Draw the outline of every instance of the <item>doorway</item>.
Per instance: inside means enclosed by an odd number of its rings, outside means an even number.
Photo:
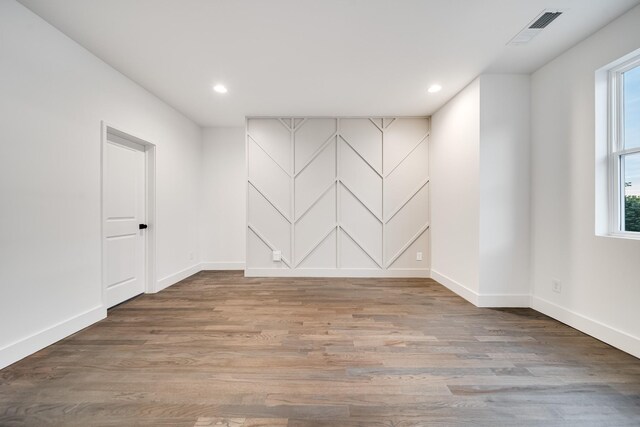
[[[102,260],[103,302],[108,309],[142,293],[155,292],[155,205],[154,201],[155,157],[155,145],[103,123],[102,155]]]

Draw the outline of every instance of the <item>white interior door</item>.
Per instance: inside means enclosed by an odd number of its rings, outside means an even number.
[[[141,226],[146,227],[145,196],[145,161],[144,146],[119,138],[112,138],[118,141],[107,140],[104,155],[104,228],[105,271],[104,275],[107,307],[112,307],[145,291],[145,231]]]

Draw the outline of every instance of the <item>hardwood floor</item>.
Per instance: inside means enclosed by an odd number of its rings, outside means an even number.
[[[433,281],[425,279],[245,279],[240,272],[202,272],[156,295],[144,295],[111,310],[107,319],[0,371],[0,426],[8,426],[226,426],[241,427],[272,426],[379,426],[398,427],[444,425],[514,426],[640,426],[640,360],[529,309],[478,309]]]

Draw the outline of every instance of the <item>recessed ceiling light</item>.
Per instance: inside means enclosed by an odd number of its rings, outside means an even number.
[[[228,92],[227,88],[224,85],[220,84],[216,84],[213,88],[213,89],[215,92],[223,94]]]
[[[428,92],[431,93],[435,93],[439,92],[442,88],[442,86],[438,84],[434,84],[428,88]]]

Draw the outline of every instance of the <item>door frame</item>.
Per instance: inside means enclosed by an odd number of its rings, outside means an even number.
[[[109,133],[143,146],[145,159],[145,194],[146,222],[149,226],[146,230],[144,238],[145,252],[145,293],[157,293],[156,266],[156,247],[157,227],[156,204],[156,145],[125,130],[121,127],[112,125],[105,121],[101,121],[100,203],[101,272],[101,295],[102,305],[106,308],[106,241],[104,237],[104,224],[106,216],[106,210],[104,201],[105,185],[105,172],[106,150]]]

